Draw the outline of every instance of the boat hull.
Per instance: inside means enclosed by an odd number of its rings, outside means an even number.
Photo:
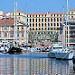
[[[63,59],[61,60],[66,59],[68,60],[73,59],[74,53],[73,52],[71,53],[56,53],[55,55],[56,59]]]
[[[55,58],[55,52],[49,52],[48,55],[48,57]]]

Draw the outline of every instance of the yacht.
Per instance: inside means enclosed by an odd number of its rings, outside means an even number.
[[[62,50],[62,48],[63,46],[57,44],[53,44],[55,45],[52,45],[48,54],[48,58],[49,57],[55,58],[55,55],[57,51],[61,52]]]
[[[62,51],[59,52],[58,50],[55,54],[56,59],[72,59],[74,55],[74,51],[68,48],[67,45],[67,39],[66,38],[67,36],[67,13],[68,9],[66,12],[66,32],[64,33],[64,27],[65,25],[63,21],[63,45]],[[67,10],[68,8],[68,0],[67,1]],[[66,40],[66,41],[65,45],[64,43],[64,40]],[[65,35],[66,37],[64,37],[64,35]],[[65,34],[66,33],[66,35]]]

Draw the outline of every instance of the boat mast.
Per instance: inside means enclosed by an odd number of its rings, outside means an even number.
[[[14,46],[15,44],[15,0],[14,2]]]
[[[65,34],[64,31],[64,25],[65,27],[64,20],[64,5],[63,8],[63,36],[62,39],[63,43],[62,41],[63,45],[63,48],[65,44],[64,39],[65,36],[64,35]]]
[[[27,2],[26,4],[26,45],[28,45],[28,42],[27,35],[28,37],[27,33],[28,35],[27,24]]]
[[[14,2],[14,44],[16,42],[17,44],[17,2]]]
[[[66,49],[67,47],[67,17],[68,5],[68,0],[66,0]]]
[[[15,10],[16,14],[16,44],[17,42],[17,1],[16,4],[16,12]]]

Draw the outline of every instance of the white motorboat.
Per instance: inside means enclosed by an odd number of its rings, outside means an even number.
[[[55,55],[58,50],[59,52],[63,50],[62,49],[63,46],[56,44],[54,45],[50,48],[49,54],[48,52],[48,57],[56,58],[55,57]]]

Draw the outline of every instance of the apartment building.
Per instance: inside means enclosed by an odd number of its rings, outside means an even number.
[[[45,13],[28,13],[27,16],[27,25],[29,26],[28,29],[28,33],[27,31],[28,35],[28,39],[31,43],[32,40],[32,42],[39,41],[50,41],[57,40],[59,34],[62,32],[61,30],[63,22],[63,13],[52,13],[49,12]],[[17,11],[17,17],[20,22],[21,20],[21,23],[25,23],[26,25],[26,14],[25,13],[18,10]],[[75,18],[75,9],[72,9],[68,11],[67,14],[67,19],[70,20]],[[70,41],[69,43],[70,37],[69,38],[70,34],[70,32],[69,34],[70,30],[70,25],[68,25],[68,29],[67,40],[68,47],[70,44],[69,45]],[[14,18],[14,11],[6,13],[7,16]],[[64,23],[66,20],[66,13],[64,13]],[[58,39],[59,41],[60,39],[61,38]],[[65,43],[65,40],[64,41]]]

